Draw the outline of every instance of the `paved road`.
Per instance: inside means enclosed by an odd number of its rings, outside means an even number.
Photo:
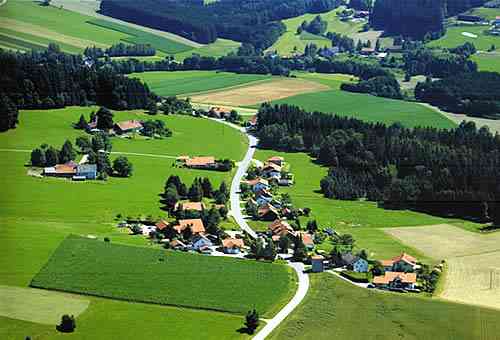
[[[309,288],[309,279],[308,275],[304,273],[304,267],[303,263],[288,263],[296,272],[298,277],[298,287],[296,292],[294,296],[290,301],[275,317],[268,321],[266,325],[253,338],[253,340],[262,340],[266,338],[303,300]]]

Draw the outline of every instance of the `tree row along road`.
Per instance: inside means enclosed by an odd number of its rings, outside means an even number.
[[[232,181],[230,198],[231,204],[231,214],[242,230],[246,231],[251,237],[256,238],[257,236],[256,232],[252,230],[244,218],[241,209],[239,193],[241,181],[244,177],[253,157],[258,142],[257,138],[247,133],[245,129],[224,121],[212,119],[237,129],[246,135],[249,141],[248,149],[243,160],[239,163],[237,171]],[[287,264],[296,272],[298,279],[298,285],[296,293],[286,306],[281,309],[272,319],[266,321],[266,325],[254,336],[253,340],[262,340],[269,336],[272,332],[300,303],[306,295],[309,288],[309,279],[308,275],[304,273],[304,264],[296,262]]]

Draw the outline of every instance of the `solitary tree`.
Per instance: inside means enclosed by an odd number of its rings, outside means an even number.
[[[118,156],[113,162],[113,170],[121,177],[130,177],[132,174],[133,170],[133,166],[131,162],[127,158],[123,156]]]
[[[76,325],[75,320],[73,315],[68,315],[66,314],[62,316],[60,324],[56,326],[56,329],[61,332],[68,333],[73,332],[76,327]]]
[[[258,312],[254,309],[252,311],[248,311],[246,317],[245,325],[247,330],[249,334],[254,334],[255,330],[258,328],[259,324],[259,316]]]

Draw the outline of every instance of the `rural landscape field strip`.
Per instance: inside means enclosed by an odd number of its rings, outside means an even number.
[[[283,265],[255,262],[219,257],[208,257],[177,252],[110,244],[101,241],[72,236],[68,236],[56,250],[47,264],[33,280],[31,286],[35,287],[66,291],[133,301],[155,303],[240,313],[244,313],[252,308],[257,308],[263,315],[270,311],[276,303],[287,296],[290,285],[291,272]]]

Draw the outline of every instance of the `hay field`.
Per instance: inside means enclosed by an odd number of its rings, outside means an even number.
[[[67,294],[36,289],[0,285],[0,316],[32,322],[50,325],[56,325],[60,320],[62,314],[72,314],[76,317],[85,311],[89,305],[88,299]]]
[[[233,106],[248,106],[270,101],[277,100],[300,94],[322,91],[330,89],[326,85],[311,81],[307,81],[299,79],[294,79],[286,78],[267,82],[225,90],[217,91],[191,96],[192,101],[198,103],[206,103]]]
[[[417,227],[391,228],[385,229],[386,232],[408,245],[437,260],[446,259],[448,266],[444,288],[439,297],[453,301],[495,308],[500,308],[500,233],[496,233],[484,235],[467,231],[450,225],[443,224],[431,226]]]

